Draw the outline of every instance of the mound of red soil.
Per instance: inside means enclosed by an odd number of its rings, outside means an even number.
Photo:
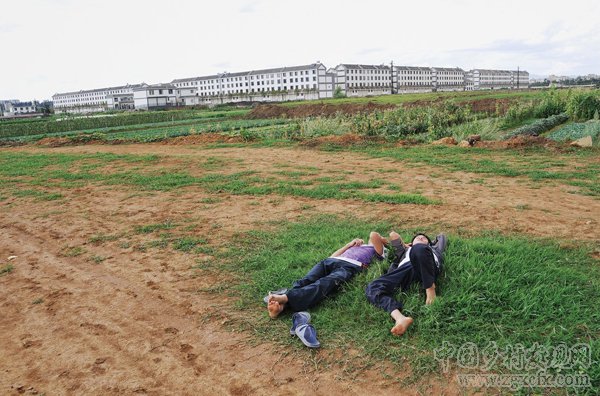
[[[479,147],[497,149],[501,149],[522,148],[538,146],[538,147],[553,148],[558,148],[567,147],[563,144],[546,138],[541,136],[529,136],[521,135],[506,140],[498,141],[478,141],[474,146]]]
[[[70,139],[62,137],[63,138],[44,138],[36,142],[35,144],[40,146],[55,147],[59,147],[69,145],[73,145],[73,143]]]
[[[348,114],[367,113],[375,111],[380,111],[397,107],[389,104],[378,104],[371,102],[365,104],[350,103],[334,105],[322,103],[308,104],[304,104],[292,107],[272,104],[260,105],[254,108],[245,118],[250,119],[281,118],[302,118],[320,116],[331,116],[339,113],[344,114]]]
[[[517,99],[506,99],[486,98],[475,100],[470,101],[458,102],[457,105],[462,106],[469,106],[473,112],[482,113],[493,114],[497,114],[501,115],[505,114],[508,109]]]
[[[324,145],[330,145],[347,146],[351,146],[369,142],[376,142],[380,141],[380,139],[358,135],[353,133],[350,133],[342,135],[334,135],[318,137],[304,140],[299,143],[301,146],[310,147],[316,147]]]

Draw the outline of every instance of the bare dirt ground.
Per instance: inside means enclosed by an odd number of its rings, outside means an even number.
[[[0,278],[0,394],[230,394],[235,395],[258,394],[462,394],[450,375],[426,378],[405,388],[397,382],[410,368],[385,364],[363,370],[349,370],[357,362],[347,361],[326,346],[317,352],[281,350],[239,330],[246,319],[235,311],[235,296],[222,296],[209,290],[228,280],[226,274],[199,277],[191,267],[215,260],[211,255],[185,253],[168,249],[135,249],[151,237],[132,233],[133,226],[163,222],[168,219],[187,226],[191,235],[205,238],[217,252],[233,240],[239,232],[273,226],[274,222],[291,221],[318,213],[349,214],[366,219],[393,218],[398,228],[428,226],[471,233],[487,230],[555,238],[593,242],[599,241],[600,200],[567,192],[570,188],[560,184],[532,185],[528,179],[480,176],[424,167],[418,174],[412,173],[406,164],[345,153],[328,153],[302,148],[233,148],[207,149],[202,147],[150,144],[110,146],[104,145],[51,148],[23,147],[4,150],[33,152],[159,154],[162,159],[156,166],[178,167],[198,176],[210,171],[189,164],[213,156],[228,163],[222,173],[252,170],[265,175],[277,170],[312,169],[320,176],[343,175],[350,181],[363,181],[373,177],[393,179],[406,192],[416,192],[443,201],[439,206],[398,205],[274,196],[232,196],[223,192],[212,196],[194,186],[171,192],[139,192],[127,187],[90,185],[61,192],[65,200],[44,202],[12,197],[0,203],[0,260],[15,254],[14,271]],[[92,242],[93,235],[118,235],[114,240]],[[202,199],[218,198],[207,204]],[[257,308],[256,315],[267,315]]]

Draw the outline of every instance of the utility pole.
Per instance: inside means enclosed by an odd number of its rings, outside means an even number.
[[[393,59],[391,62],[390,74],[391,84],[391,94],[394,94],[394,80],[393,76],[394,72],[394,68]]]
[[[520,78],[519,78],[520,76],[519,67],[518,65],[517,72],[517,91],[519,88],[519,82]]]

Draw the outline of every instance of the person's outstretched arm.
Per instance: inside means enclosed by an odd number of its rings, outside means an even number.
[[[388,245],[388,240],[380,235],[380,234],[374,231],[373,230],[370,234],[369,239],[369,244],[373,246],[378,255],[382,258],[384,250],[384,245]]]
[[[361,245],[365,242],[361,239],[357,238],[348,243],[344,246],[333,253],[330,257],[337,257],[344,253],[347,250],[352,247]]]

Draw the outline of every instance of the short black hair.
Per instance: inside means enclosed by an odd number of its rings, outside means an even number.
[[[423,236],[428,240],[428,244],[431,245],[432,243],[431,239],[424,233],[416,233],[411,240],[411,244],[413,242],[415,238],[419,236]]]

